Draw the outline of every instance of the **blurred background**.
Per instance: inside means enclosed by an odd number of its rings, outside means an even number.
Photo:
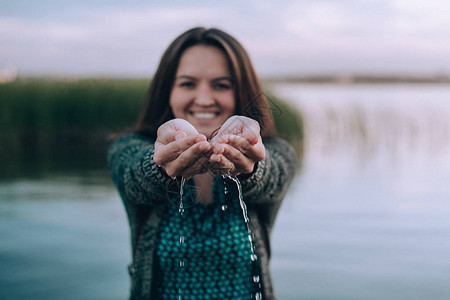
[[[272,275],[279,299],[447,299],[450,294],[450,187],[450,17],[450,2],[442,0],[280,1],[142,1],[0,0],[0,299],[127,299],[129,282],[126,266],[131,259],[128,227],[124,209],[106,171],[107,136],[134,124],[148,85],[163,51],[176,36],[193,26],[219,27],[237,38],[248,50],[270,100],[280,134],[294,144],[303,164],[281,209],[272,237]]]

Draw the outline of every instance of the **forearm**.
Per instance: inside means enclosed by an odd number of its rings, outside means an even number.
[[[113,181],[120,193],[124,201],[128,201],[140,204],[149,204],[163,200],[164,193],[160,191],[167,189],[172,180],[163,172],[159,168],[153,160],[154,149],[154,145],[152,140],[139,135],[128,135],[119,139],[113,143],[108,152],[108,167]]]

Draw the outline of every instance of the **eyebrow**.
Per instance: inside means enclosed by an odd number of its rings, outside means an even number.
[[[177,77],[176,76],[175,80],[186,79],[193,80],[197,80],[197,78],[192,76],[186,75],[181,75]],[[223,76],[221,77],[213,78],[212,81],[217,81],[226,80],[232,82],[232,78],[228,76]]]
[[[185,75],[181,75],[177,77],[176,76],[175,80],[184,79],[196,80],[196,78],[191,76]]]
[[[223,76],[223,77],[214,78],[213,81],[217,81],[226,80],[232,82],[232,78],[227,76]]]

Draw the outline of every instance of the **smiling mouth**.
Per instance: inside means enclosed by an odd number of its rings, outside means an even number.
[[[195,112],[197,113],[192,113],[193,116],[198,119],[203,120],[208,120],[213,119],[219,115],[219,113],[207,112]]]

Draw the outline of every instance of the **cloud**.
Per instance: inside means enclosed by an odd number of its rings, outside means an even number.
[[[17,17],[0,17],[0,36],[3,46],[0,52],[1,59],[0,64],[12,64],[28,72],[36,72],[40,70],[47,72],[52,72],[56,70],[80,72],[83,68],[89,72],[95,72],[95,67],[100,72],[137,72],[144,73],[155,68],[162,53],[170,42],[178,35],[187,29],[195,26],[220,27],[236,36],[252,36],[251,30],[259,26],[246,16],[231,7],[186,7],[182,6],[174,7],[170,6],[154,7],[149,6],[138,10],[130,9],[98,9],[80,12],[64,21],[58,18],[25,19]]]
[[[285,1],[278,2],[270,1],[228,2],[209,6],[199,5],[187,6],[183,4],[154,6],[150,3],[136,8],[129,6],[102,8],[87,7],[62,14],[44,15],[38,18],[27,18],[23,16],[0,17],[0,65],[15,65],[25,72],[88,73],[107,73],[152,74],[163,51],[176,36],[188,28],[199,25],[219,27],[230,33],[244,44],[254,61],[256,68],[264,73],[277,72],[327,71],[378,70],[433,70],[438,69],[450,71],[450,22],[444,13],[450,6],[445,0],[428,1],[384,0],[368,0],[355,2],[339,1]]]
[[[7,17],[0,17],[0,38],[2,45],[0,52],[3,64],[13,64],[26,69],[38,67],[44,70],[55,70],[58,66],[73,68],[74,64],[79,64],[75,69],[80,70],[80,64],[91,65],[101,68],[101,63],[107,72],[118,67],[107,67],[109,59],[109,65],[121,65],[121,68],[127,69],[127,64],[119,61],[134,52],[139,59],[143,59],[148,62],[149,57],[158,58],[163,50],[171,40],[189,26],[197,26],[199,19],[212,22],[217,17],[217,13],[209,9],[182,8],[178,9],[163,7],[161,8],[150,8],[137,11],[112,10],[104,11],[92,11],[88,14],[66,21],[50,19],[27,19]],[[40,67],[38,61],[43,62]]]
[[[446,0],[420,1],[392,0],[392,7],[398,17],[396,27],[395,29],[404,34],[413,35],[426,35],[434,37],[450,38],[450,20],[448,13],[450,10],[450,2]]]
[[[450,70],[450,39],[447,32],[450,27],[448,18],[440,17],[433,23],[424,24],[425,20],[429,20],[439,8],[425,1],[417,1],[411,6],[409,1],[395,0],[397,1],[364,1],[351,5],[347,2],[339,1],[303,2],[290,3],[279,10],[280,27],[283,34],[274,38],[274,42],[268,47],[264,49],[265,53],[274,56],[278,53],[282,53],[286,57],[292,58],[291,69],[313,69],[315,64],[317,70],[340,70],[354,71],[358,70],[417,71],[429,72],[434,70],[443,69]],[[421,10],[426,10],[422,15]]]

